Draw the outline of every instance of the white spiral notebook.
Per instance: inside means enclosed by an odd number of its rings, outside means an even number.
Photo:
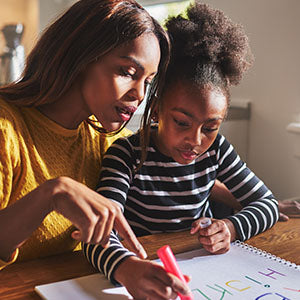
[[[300,300],[300,266],[282,259],[246,244],[239,242],[232,243],[230,251],[224,254],[217,255],[213,255],[209,253],[202,248],[197,250],[176,255],[176,258],[183,273],[191,276],[192,280],[189,284],[194,296],[194,300],[229,300],[233,299],[244,300]],[[35,289],[37,293],[45,299],[50,300],[64,300],[68,299],[77,300],[90,300],[103,299],[107,300],[122,299],[133,299],[124,287],[118,288],[113,287],[104,277],[101,273],[88,276],[39,286]]]

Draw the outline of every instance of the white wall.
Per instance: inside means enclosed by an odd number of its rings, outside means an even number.
[[[39,31],[42,31],[51,24],[54,20],[74,3],[77,1],[75,0],[38,0],[39,4],[39,9],[40,13],[39,18]]]
[[[297,136],[287,132],[286,127],[293,119],[295,114],[300,112],[300,20],[299,16],[300,10],[300,0],[257,0],[245,1],[229,0],[223,1],[217,0],[201,1],[217,8],[221,9],[235,21],[242,24],[250,38],[251,47],[255,57],[254,65],[242,82],[239,87],[234,88],[232,92],[233,97],[250,99],[252,103],[252,110],[249,134],[248,165],[272,190],[277,197],[281,199],[300,195],[300,159],[293,158],[293,138]]]

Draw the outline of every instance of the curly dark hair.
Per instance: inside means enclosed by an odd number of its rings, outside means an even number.
[[[172,16],[167,19],[165,26],[170,38],[172,47],[170,60],[166,74],[162,94],[179,81],[184,81],[199,88],[208,85],[221,90],[229,103],[230,99],[229,89],[230,85],[237,85],[241,80],[243,75],[249,68],[253,61],[253,56],[250,49],[248,38],[243,28],[240,24],[236,24],[221,11],[201,3],[197,0],[186,9],[187,18],[181,14],[177,16]],[[147,103],[142,121],[142,125],[140,133],[141,141],[141,160],[137,170],[141,167],[147,155],[146,150],[150,135],[151,120],[155,113],[155,108],[161,104],[163,97],[157,97],[153,96]]]
[[[221,11],[210,7],[206,4],[202,4],[196,1],[187,8],[187,18],[183,17],[182,14],[174,17],[169,17],[165,25],[171,40],[172,45],[171,62],[168,69],[168,74],[166,78],[166,84],[175,80],[181,78],[201,84],[209,83],[221,87],[226,87],[230,85],[237,85],[245,72],[251,66],[253,59],[249,44],[248,38],[243,28],[240,24],[236,24]]]

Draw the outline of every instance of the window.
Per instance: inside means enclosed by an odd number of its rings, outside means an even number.
[[[147,0],[143,0],[145,1],[140,1],[140,2],[152,16],[162,24],[165,22],[166,18],[170,15],[176,15],[181,12],[188,6],[191,1],[179,1],[173,2],[165,1]]]

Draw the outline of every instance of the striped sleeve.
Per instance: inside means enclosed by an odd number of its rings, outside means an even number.
[[[225,184],[230,191],[241,204],[243,208],[242,210],[233,216],[227,217],[234,225],[240,240],[244,241],[266,230],[271,227],[277,222],[279,217],[278,208],[278,203],[271,192],[266,186],[246,165],[240,158],[235,151],[232,145],[222,136],[219,138],[219,149],[217,157],[219,167],[218,172],[218,179]]]
[[[133,167],[134,169],[132,146],[126,138],[120,138],[113,143],[106,153],[103,159],[99,183],[97,188],[97,192],[109,199],[118,203],[124,212],[125,201],[126,203],[127,193],[132,179]],[[83,251],[88,260],[96,269],[104,274],[113,284],[118,285],[118,283],[114,278],[114,272],[123,260],[130,256],[135,256],[135,254],[124,247],[120,241],[116,233],[112,232],[110,236],[110,245],[105,248],[98,244],[83,244]]]
[[[89,244],[83,243],[83,252],[87,259],[92,265],[96,269],[104,274],[106,278],[107,278],[115,285],[120,285],[114,278],[114,273],[117,268],[122,261],[131,256],[137,256],[124,247],[117,236],[115,232],[112,232],[109,239],[110,243],[108,247],[104,248],[99,244]]]
[[[125,201],[126,203],[127,194],[131,184],[133,175],[133,171],[135,167],[134,160],[134,154],[133,147],[127,138],[120,138],[113,143],[106,153],[103,159],[101,171],[100,176],[100,180],[97,188],[97,192],[109,199],[118,203],[124,212]]]

